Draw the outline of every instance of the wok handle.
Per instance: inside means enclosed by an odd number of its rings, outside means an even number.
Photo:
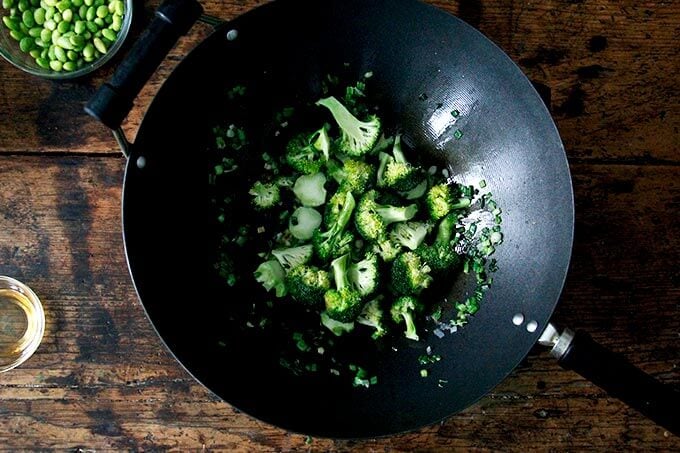
[[[201,5],[195,0],[165,0],[158,8],[155,13],[154,18],[126,56],[109,81],[101,86],[85,107],[85,111],[108,127],[113,130],[117,129],[132,108],[134,100],[142,88],[180,37],[188,32],[191,27],[203,12]]]
[[[583,376],[603,389],[612,396],[616,397],[643,414],[659,425],[676,435],[680,435],[680,392],[676,391],[670,386],[663,384],[633,365],[624,357],[607,349],[593,340],[588,333],[581,331],[574,333],[568,330],[563,333],[562,337],[571,336],[571,341],[563,341],[561,348],[559,341],[553,351],[553,355],[558,355],[559,364],[566,369],[572,370]]]

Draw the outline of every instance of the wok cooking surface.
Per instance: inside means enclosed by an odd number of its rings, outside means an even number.
[[[573,229],[573,201],[568,167],[559,136],[546,108],[524,75],[501,50],[464,22],[417,1],[393,1],[276,2],[257,9],[218,29],[181,63],[161,89],[145,118],[128,164],[124,193],[124,225],[127,256],[136,287],[152,322],[171,351],[190,372],[217,395],[250,415],[291,430],[330,437],[373,437],[412,429],[435,422],[470,405],[496,385],[517,365],[535,343],[552,312],[561,291],[569,261]],[[431,334],[418,344],[404,340],[384,348],[351,344],[359,363],[370,363],[380,383],[368,389],[353,389],[347,381],[330,376],[296,377],[279,367],[279,339],[268,332],[230,328],[258,293],[242,294],[218,292],[210,280],[210,233],[206,220],[208,204],[206,164],[201,144],[221,111],[214,94],[243,81],[258,87],[262,104],[254,103],[249,121],[256,124],[271,105],[319,97],[321,79],[345,68],[345,62],[357,77],[372,70],[371,90],[389,119],[400,125],[410,143],[434,162],[447,164],[457,182],[476,184],[483,178],[503,211],[504,244],[496,252],[499,270],[481,308],[468,325],[440,339]],[[417,358],[429,344],[442,357],[426,379],[420,378]],[[452,276],[449,298],[462,299],[464,287],[462,280]],[[511,321],[516,314],[523,314],[525,322],[518,327]],[[230,42],[225,32],[238,29],[238,38]],[[529,320],[538,323],[534,333],[527,330]],[[455,124],[450,112],[455,109],[461,113]],[[452,138],[456,129],[463,131],[461,140]],[[224,71],[215,60],[230,62]],[[147,161],[142,169],[137,164],[140,155]],[[217,342],[226,337],[226,348]]]

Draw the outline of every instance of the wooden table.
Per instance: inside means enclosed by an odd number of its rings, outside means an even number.
[[[142,311],[128,276],[121,239],[120,200],[124,161],[108,131],[82,113],[83,104],[119,62],[119,58],[93,78],[75,83],[53,83],[31,77],[2,62],[0,71],[0,273],[22,279],[42,297],[48,323],[43,343],[33,358],[19,368],[0,376],[0,448],[108,450],[220,449],[237,451],[306,449],[407,450],[579,450],[680,449],[680,441],[579,376],[561,369],[543,349],[532,352],[522,366],[478,404],[438,425],[411,434],[363,442],[305,439],[259,422],[221,402],[190,378],[163,348]],[[569,156],[576,199],[576,232],[572,266],[554,321],[590,331],[594,337],[660,380],[679,387],[680,277],[677,252],[680,247],[680,3],[676,1],[590,0],[438,1],[432,3],[466,19],[500,45],[532,79],[550,88],[551,107]],[[152,96],[180,58],[210,30],[199,25],[178,46],[141,95],[124,128],[132,138]],[[229,19],[261,3],[254,0],[203,0],[207,13]],[[143,6],[132,34],[136,37],[156,3]]]

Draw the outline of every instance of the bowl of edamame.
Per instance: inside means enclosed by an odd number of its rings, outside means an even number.
[[[132,0],[2,0],[0,32],[0,54],[13,65],[31,74],[50,79],[70,79],[80,77],[93,71],[105,64],[120,48],[128,33],[132,17]]]

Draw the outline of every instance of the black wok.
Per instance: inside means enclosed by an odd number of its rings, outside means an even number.
[[[548,322],[560,294],[569,263],[573,235],[574,213],[570,175],[561,139],[545,105],[523,73],[499,48],[463,21],[414,0],[277,1],[254,10],[229,23],[217,25],[214,33],[189,54],[170,76],[150,106],[133,146],[127,143],[119,127],[139,90],[175,41],[201,15],[200,7],[191,0],[166,1],[110,82],[104,85],[85,109],[112,129],[129,156],[123,194],[124,235],[128,262],[140,299],[163,341],[189,372],[221,398],[255,417],[293,431],[329,437],[372,437],[410,430],[430,424],[470,406],[507,376],[540,338],[566,368],[573,368],[677,433],[678,421],[670,413],[679,396],[594,343],[587,335],[566,330],[560,335]],[[210,262],[215,237],[207,217],[207,173],[202,143],[217,118],[224,113],[215,93],[242,81],[256,87],[249,123],[265,125],[265,112],[292,100],[318,99],[323,76],[348,69],[357,77],[372,70],[374,95],[386,113],[405,133],[406,141],[432,161],[446,165],[458,181],[473,184],[484,178],[502,209],[505,241],[496,254],[500,269],[482,307],[467,326],[440,339],[430,334],[423,342],[396,341],[395,349],[356,342],[347,345],[361,362],[377,370],[379,385],[359,390],[332,376],[294,377],[280,367],[278,357],[283,339],[274,331],[236,328],[246,308],[264,294],[255,290],[226,291],[213,283]],[[443,357],[427,379],[420,378],[417,358],[429,343]],[[451,275],[449,296],[460,300],[466,289],[463,279]],[[450,112],[455,108],[462,113],[454,128]],[[465,131],[461,140],[452,139],[455,128]],[[238,256],[239,265],[248,267],[248,256]]]

